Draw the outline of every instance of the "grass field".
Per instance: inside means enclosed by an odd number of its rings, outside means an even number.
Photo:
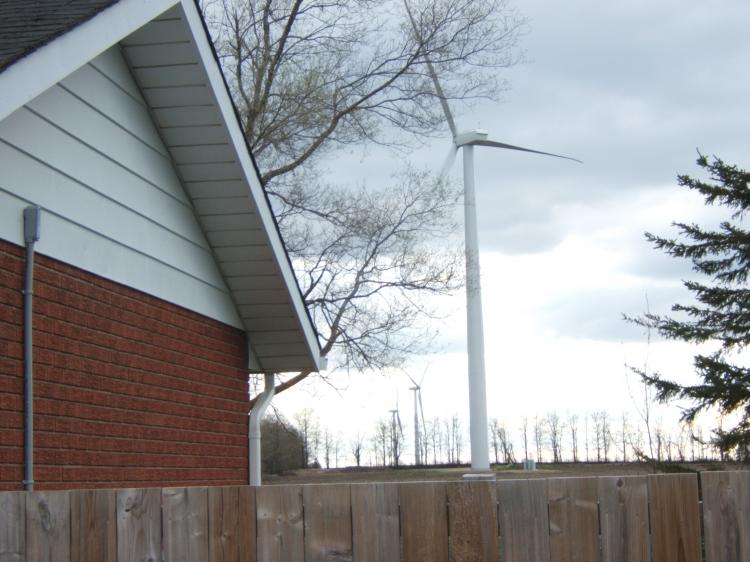
[[[657,465],[646,463],[584,463],[540,464],[535,471],[524,471],[520,465],[505,465],[493,466],[493,472],[497,479],[515,479],[590,476],[622,476],[651,474],[661,472],[695,472],[707,470],[746,470],[750,467],[735,463],[703,462],[701,463],[665,463]],[[360,468],[352,467],[333,469],[308,469],[293,471],[280,475],[264,475],[264,483],[269,484],[294,483],[340,483],[460,480],[469,470],[468,466],[454,467],[403,467],[399,468],[365,467]]]

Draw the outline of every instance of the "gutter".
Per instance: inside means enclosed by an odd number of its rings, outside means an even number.
[[[34,487],[33,466],[33,327],[33,286],[34,246],[40,237],[40,208],[36,206],[30,206],[25,208],[23,212],[24,232],[24,239],[26,247],[26,265],[23,295],[23,345],[24,367],[24,476],[23,485],[25,491],[33,491]]]
[[[264,378],[264,391],[257,399],[254,406],[249,415],[249,486],[261,486],[261,437],[260,422],[274,395],[274,389],[275,375],[272,373],[265,373]]]

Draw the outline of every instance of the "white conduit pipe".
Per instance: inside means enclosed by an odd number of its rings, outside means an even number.
[[[260,423],[263,416],[274,395],[274,387],[275,377],[273,373],[266,373],[264,377],[264,391],[258,398],[249,416],[249,485],[254,486],[261,486],[261,434]]]

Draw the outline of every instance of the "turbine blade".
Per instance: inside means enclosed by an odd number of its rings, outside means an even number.
[[[441,105],[451,132],[454,138],[457,134],[457,128],[447,100],[441,86],[436,72],[433,65],[429,59],[426,56],[425,59],[436,93],[439,98]]]
[[[532,149],[517,146],[490,140],[478,140],[470,143],[470,144],[475,145],[506,149],[521,151],[543,155],[570,160],[580,163],[584,163],[580,160],[572,157],[550,153]]]
[[[449,153],[447,155],[440,173],[440,177],[443,178],[448,175],[455,161],[458,150],[454,143],[450,149]]]
[[[439,99],[448,124],[453,137],[457,135],[457,129],[446,98],[443,91],[432,63],[427,56],[423,56],[425,61],[437,95]],[[403,0],[404,5],[417,41],[421,41],[418,28],[413,14],[409,5],[408,0]]]

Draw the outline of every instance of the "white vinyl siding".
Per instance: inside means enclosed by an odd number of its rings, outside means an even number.
[[[114,46],[0,122],[0,237],[22,245],[22,208],[33,203],[43,208],[42,229],[37,251],[96,274],[127,285],[234,326],[243,325],[191,203],[119,47]],[[166,114],[156,119],[169,119]]]

